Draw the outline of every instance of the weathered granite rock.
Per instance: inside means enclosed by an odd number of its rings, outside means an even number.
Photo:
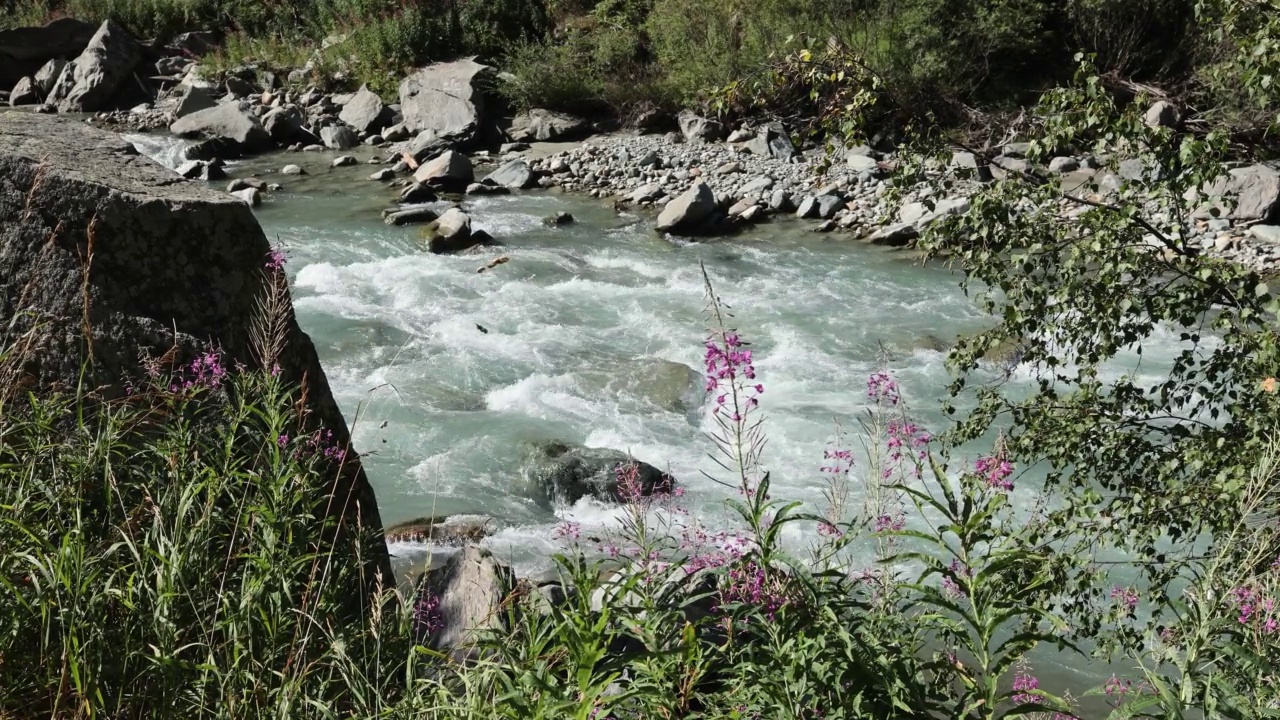
[[[32,77],[34,85],[42,97],[48,96],[67,64],[66,60],[59,57],[48,61]]]
[[[521,159],[515,159],[504,164],[492,172],[486,179],[500,186],[513,189],[525,189],[533,186],[536,182],[532,171],[528,163]]]
[[[14,107],[38,104],[40,101],[40,95],[37,90],[33,81],[30,77],[23,77],[12,89],[9,96],[9,106]]]
[[[460,153],[449,150],[419,168],[415,173],[414,178],[416,182],[450,191],[461,191],[474,180],[474,170],[470,160]]]
[[[708,220],[717,208],[716,198],[709,185],[700,181],[687,191],[667,204],[658,217],[657,230],[665,232],[697,231],[703,223]]]
[[[677,119],[683,136],[689,142],[712,142],[725,137],[725,129],[723,124],[717,120],[703,117],[691,111],[681,111]]]
[[[369,90],[366,86],[362,86],[358,92],[345,105],[339,116],[340,120],[350,126],[362,135],[368,135],[382,130],[390,124],[391,114],[377,94]]]
[[[494,559],[488,551],[470,544],[451,556],[439,567],[431,569],[423,576],[417,599],[424,622],[418,630],[427,636],[422,638],[431,649],[449,654],[455,661],[462,662],[475,658],[479,652],[478,642],[485,632],[501,629],[506,616],[501,607],[516,582],[511,570]]]
[[[572,138],[589,130],[590,126],[586,120],[575,116],[543,109],[533,109],[514,118],[507,134],[512,141],[519,142],[547,141]]]
[[[339,125],[331,125],[320,129],[320,138],[325,147],[337,150],[346,150],[355,147],[359,144],[359,140],[355,133],[349,128]]]
[[[49,94],[48,102],[56,103],[60,112],[93,112],[107,108],[124,82],[129,78],[142,57],[142,48],[124,28],[108,20],[103,22],[83,52],[63,70]]]
[[[228,151],[248,153],[270,149],[273,145],[271,137],[258,121],[255,115],[247,107],[234,103],[226,103],[190,114],[175,121],[170,127],[170,132],[180,137],[209,139]]]
[[[228,195],[184,179],[142,156],[122,138],[75,120],[21,113],[0,113],[0,347],[12,347],[24,337],[23,373],[31,390],[75,389],[82,381],[105,397],[123,396],[125,384],[144,379],[143,357],[160,358],[171,352],[176,365],[188,363],[197,355],[220,348],[226,363],[264,369],[261,355],[251,345],[249,326],[267,287],[263,269],[270,245],[248,206]],[[332,467],[331,494],[317,498],[317,512],[340,518],[339,532],[367,532],[369,590],[377,573],[391,577],[376,499],[356,453],[349,449],[344,464]],[[306,383],[311,422],[331,430],[339,447],[349,447],[349,430],[332,394],[310,338],[299,328],[290,304],[283,319],[284,345],[276,361],[285,382]],[[353,602],[363,603],[367,595],[353,586]],[[83,263],[92,242],[92,262]]]
[[[464,144],[478,140],[486,117],[485,89],[495,72],[493,68],[465,58],[455,62],[435,64],[418,70],[404,79],[399,86],[400,104],[405,126],[413,133],[431,129],[438,138],[451,139]]]
[[[47,62],[56,58],[69,59],[78,56],[87,46],[97,30],[93,24],[70,18],[60,18],[40,27],[23,27],[0,31],[0,87],[10,87],[22,77],[36,72]]]

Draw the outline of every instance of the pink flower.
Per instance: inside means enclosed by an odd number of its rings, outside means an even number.
[[[900,401],[900,396],[897,381],[887,372],[881,371],[872,374],[867,380],[867,394],[869,398],[879,405],[890,407],[898,405]]]
[[[1037,703],[1042,699],[1042,695],[1038,691],[1039,683],[1037,678],[1022,672],[1016,674],[1013,686],[1015,693],[1012,698],[1015,703],[1020,704],[1026,704]]]
[[[271,249],[267,255],[267,260],[264,266],[268,269],[275,271],[282,270],[286,262],[283,252],[277,249]]]
[[[976,474],[991,488],[1007,491],[1013,490],[1014,485],[1010,478],[1014,469],[1010,463],[999,457],[988,456],[979,458],[975,463],[974,469]]]
[[[1140,599],[1136,589],[1129,587],[1122,587],[1116,586],[1111,589],[1110,594],[1111,599],[1117,601],[1119,605],[1129,613],[1132,613],[1136,608]]]

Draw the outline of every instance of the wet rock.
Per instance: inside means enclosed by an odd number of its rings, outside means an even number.
[[[900,223],[899,224],[884,226],[878,229],[866,238],[867,242],[878,245],[895,246],[904,246],[919,237],[919,230],[913,223]]]
[[[303,168],[295,164],[290,164],[284,166],[280,171],[282,175],[299,176],[306,174]]]
[[[1153,103],[1144,115],[1144,121],[1148,126],[1155,127],[1176,127],[1180,120],[1180,114],[1176,106],[1164,100]]]
[[[396,123],[383,130],[382,135],[387,142],[400,142],[408,139],[412,134],[403,123]]]
[[[415,182],[406,186],[399,196],[399,201],[406,204],[428,202],[435,201],[438,196],[434,189],[427,185]]]
[[[485,182],[475,183],[469,184],[464,192],[468,195],[507,195],[511,193],[511,189],[507,187],[490,183],[486,178]]]
[[[1079,161],[1075,158],[1071,157],[1055,157],[1050,162],[1048,168],[1051,173],[1060,174],[1064,174],[1073,172],[1079,169],[1080,165]]]
[[[372,173],[369,178],[371,181],[382,182],[387,182],[393,180],[395,177],[395,172],[389,168],[384,168]]]
[[[261,179],[252,177],[234,179],[227,185],[227,193],[233,193],[248,188],[261,190],[265,188],[265,184]]]
[[[492,517],[481,515],[453,515],[455,516],[419,518],[395,524],[387,528],[385,535],[388,543],[401,542],[432,544],[450,546],[460,546],[481,541],[497,530],[497,523]]]
[[[817,211],[817,217],[824,219],[830,219],[840,210],[844,209],[845,205],[845,201],[840,197],[833,195],[826,195],[819,198],[817,202],[818,206]]]
[[[335,168],[356,165],[358,161],[354,156],[340,156],[333,159],[330,166]]]
[[[226,177],[222,162],[218,160],[209,161],[199,160],[190,160],[185,162],[177,168],[178,174],[188,179],[196,179],[206,181],[212,181],[222,179]]]
[[[561,211],[542,219],[543,224],[548,226],[557,227],[575,223],[575,219],[573,215],[567,212]]]
[[[650,464],[628,457],[625,453],[607,449],[596,449],[559,443],[543,443],[534,448],[526,463],[526,477],[544,496],[556,502],[570,505],[587,496],[608,502],[620,502],[624,499],[619,490],[618,471],[634,465],[638,471],[638,490],[643,497],[675,488],[675,479]]]
[[[257,207],[261,205],[261,192],[256,188],[247,188],[234,191],[231,194],[253,207]]]
[[[436,254],[452,253],[467,249],[481,243],[484,239],[473,237],[471,218],[457,208],[451,208],[427,226],[424,232],[429,251]]]
[[[655,183],[649,183],[641,186],[635,189],[628,197],[629,201],[633,203],[651,202],[663,197],[665,193],[660,185]]]
[[[311,140],[315,137],[305,130],[305,116],[300,108],[291,105],[285,107],[273,108],[264,115],[262,119],[263,127],[277,143],[285,144],[301,140]]]
[[[393,226],[400,226],[433,222],[438,218],[438,214],[430,208],[424,207],[416,207],[397,210],[384,215],[384,223]]]

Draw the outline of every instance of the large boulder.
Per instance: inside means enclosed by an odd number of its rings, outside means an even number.
[[[686,109],[677,116],[678,123],[685,140],[692,143],[701,142],[711,142],[719,140],[725,137],[726,133],[724,125],[717,120],[704,117]]]
[[[698,182],[689,190],[667,203],[658,218],[657,229],[662,232],[684,232],[697,231],[712,215],[717,209],[716,198],[711,188],[705,182]]]
[[[507,134],[513,142],[548,141],[562,139],[569,139],[589,131],[591,125],[585,120],[575,116],[543,109],[533,109],[514,118]]]
[[[93,112],[108,108],[124,82],[129,79],[142,57],[142,47],[125,29],[109,19],[101,25],[83,52],[62,72],[50,93],[48,101],[55,104],[61,112]]]
[[[350,128],[339,125],[331,125],[320,129],[320,138],[324,146],[330,149],[341,150],[347,150],[359,145],[359,138]]]
[[[485,91],[494,74],[494,68],[469,59],[436,64],[418,70],[404,79],[399,86],[399,97],[404,123],[409,130],[416,132],[431,130],[439,137],[467,144],[478,139],[486,120]]]
[[[52,92],[53,88],[67,65],[67,61],[62,58],[54,58],[45,63],[35,74],[32,78],[35,86],[42,97],[46,97]]]
[[[358,92],[345,105],[338,118],[364,136],[379,132],[390,124],[392,114],[383,103],[380,97],[363,85]]]
[[[1266,221],[1270,219],[1280,219],[1280,171],[1264,163],[1231,170],[1227,192],[1234,197],[1235,205],[1230,215],[1231,219],[1239,221]]]
[[[185,181],[145,157],[119,136],[70,119],[23,113],[0,113],[0,347],[24,347],[23,371],[28,390],[91,388],[102,398],[123,397],[129,384],[145,380],[144,359],[171,357],[175,365],[188,363],[205,352],[220,351],[226,365],[268,370],[249,333],[269,287],[263,264],[272,248],[248,205],[199,183]],[[310,338],[298,327],[290,301],[285,302],[279,324],[281,345],[273,363],[286,383],[305,383],[310,422],[330,430],[338,447],[348,448],[344,463],[332,465],[331,495],[318,499],[317,511],[338,519],[337,532],[370,533],[364,543],[369,552],[368,591],[380,573],[386,585],[391,575],[376,498],[356,453],[349,448],[349,433]],[[91,263],[86,266],[87,242],[92,242]],[[365,595],[353,587],[353,599]]]
[[[514,159],[497,168],[484,179],[496,185],[513,189],[525,189],[537,184],[532,170],[528,163],[521,159]]]
[[[624,489],[619,486],[620,471],[627,472],[634,466],[637,485],[633,490],[646,497],[661,492],[670,492],[676,485],[674,478],[653,466],[615,450],[568,445],[564,443],[551,442],[536,445],[526,458],[525,471],[526,478],[538,493],[558,503],[572,504],[585,497],[593,497],[604,502],[621,502],[625,500]]]
[[[474,170],[471,162],[465,155],[452,150],[448,150],[418,168],[414,175],[414,180],[418,183],[453,192],[461,192],[474,181]]]
[[[77,57],[87,46],[97,30],[92,24],[70,18],[61,18],[41,27],[23,27],[0,31],[0,87],[9,87],[23,77],[36,72],[47,62],[56,58],[67,59]]]
[[[176,101],[172,114],[175,119],[182,118],[200,111],[215,107],[217,104],[206,89],[198,86],[186,86],[176,97]]]
[[[14,107],[28,105],[34,105],[40,102],[41,95],[38,91],[32,79],[28,77],[24,77],[13,87],[9,95],[9,106]]]
[[[237,103],[225,103],[181,117],[170,126],[170,131],[175,135],[186,138],[202,138],[212,140],[229,152],[251,153],[270,149],[273,145],[271,137],[248,107]]]
[[[440,565],[429,569],[423,576],[414,601],[414,631],[417,639],[432,649],[450,655],[457,663],[472,660],[478,656],[481,641],[487,633],[502,629],[506,614],[503,610],[504,603],[515,586],[515,577],[511,570],[494,559],[488,551],[474,545],[467,545]]]
[[[457,208],[450,208],[429,224],[423,231],[427,240],[428,248],[432,253],[439,254],[458,252],[479,244],[480,240],[473,240],[472,225],[471,218]]]
[[[305,117],[300,108],[292,105],[272,109],[265,114],[262,119],[263,127],[275,142],[282,145],[288,144],[296,140],[313,140],[313,136],[305,130]]]

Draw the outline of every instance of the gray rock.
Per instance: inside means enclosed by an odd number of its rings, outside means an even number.
[[[1031,172],[1032,166],[1030,162],[1021,158],[1010,156],[1001,156],[993,159],[993,166],[1014,174],[1026,174]]]
[[[753,204],[741,212],[737,217],[744,222],[753,222],[763,214],[763,207],[757,204]]]
[[[484,87],[494,75],[494,68],[467,59],[448,63],[441,63],[422,68],[404,79],[399,86],[400,103],[405,125],[411,132],[433,131],[437,137],[468,143],[478,139],[485,117]]]
[[[760,177],[745,183],[739,190],[740,197],[746,197],[757,196],[771,189],[774,185],[774,180],[769,177]]]
[[[403,123],[396,123],[383,130],[382,135],[384,139],[389,142],[400,142],[409,138],[411,133]]]
[[[448,150],[432,160],[420,166],[413,176],[416,182],[449,191],[462,191],[468,185],[474,181],[474,170],[471,162],[467,157],[456,151]]]
[[[817,201],[818,206],[817,213],[818,217],[825,219],[831,218],[840,210],[844,209],[846,204],[840,197],[833,195],[827,195],[820,197]]]
[[[852,153],[846,156],[846,164],[849,169],[858,173],[870,173],[876,171],[878,167],[878,163],[875,158],[867,155]]]
[[[258,207],[261,203],[261,191],[256,188],[245,188],[245,189],[234,191],[231,194],[250,205],[250,207]]]
[[[362,135],[367,135],[379,132],[390,124],[391,113],[387,109],[378,95],[369,90],[366,86],[362,86],[358,92],[344,106],[339,116],[340,120]]]
[[[263,127],[277,143],[284,144],[303,139],[313,139],[312,135],[305,130],[305,116],[300,108],[291,105],[283,107],[274,108],[266,113],[262,119]]]
[[[1148,174],[1148,170],[1145,163],[1141,159],[1131,158],[1122,161],[1118,164],[1116,173],[1124,180],[1135,181],[1140,181],[1145,179]]]
[[[723,124],[716,120],[703,117],[687,109],[679,114],[677,119],[682,134],[687,142],[714,142],[724,137],[725,130]]]
[[[511,193],[511,189],[507,187],[494,184],[490,184],[483,182],[478,183],[472,183],[467,186],[465,190],[465,194],[470,195],[507,195]]]
[[[142,48],[124,29],[111,20],[105,20],[82,53],[64,69],[49,94],[49,102],[56,103],[60,112],[92,112],[107,109],[122,84],[129,78],[142,57]]]
[[[236,99],[245,99],[257,93],[257,88],[247,80],[234,76],[226,78],[225,85],[226,92],[229,96]]]
[[[950,164],[953,167],[964,169],[972,169],[976,170],[978,167],[978,162],[976,157],[973,153],[965,151],[957,151],[953,152]]]
[[[521,159],[515,159],[504,164],[487,176],[485,180],[500,186],[513,189],[524,189],[534,186],[536,182],[533,172],[528,163]]]
[[[356,165],[358,161],[354,156],[340,156],[333,159],[330,166],[335,168]]]
[[[434,189],[427,185],[417,182],[413,182],[404,188],[399,197],[399,201],[406,204],[426,202],[430,202],[437,199],[437,195]]]
[[[741,163],[735,161],[731,161],[718,166],[715,172],[718,175],[725,175],[741,173],[743,171],[743,167]]]
[[[1180,121],[1180,114],[1176,106],[1166,101],[1161,100],[1153,103],[1144,115],[1144,123],[1152,127],[1176,127]]]
[[[180,137],[211,139],[230,150],[241,152],[254,152],[270,149],[273,145],[272,139],[248,108],[234,103],[227,103],[193,113],[177,120],[170,127],[170,132]]]
[[[385,141],[384,136],[377,134],[373,134],[364,139],[363,143],[368,146],[377,146],[382,145]]]
[[[226,177],[221,161],[190,160],[181,164],[177,169],[178,174],[188,179],[196,179],[206,181],[218,180]]]
[[[792,203],[790,195],[784,189],[777,189],[771,195],[768,202],[768,206],[771,211],[778,212],[786,212],[791,209]]]
[[[384,224],[396,226],[433,222],[440,216],[433,209],[426,207],[415,207],[397,210],[384,215]]]
[[[589,448],[561,443],[545,443],[535,447],[526,461],[525,470],[526,478],[540,495],[555,502],[570,505],[587,496],[607,502],[621,502],[625,500],[623,489],[619,487],[619,471],[629,472],[633,465],[638,474],[637,483],[633,490],[646,497],[658,492],[670,491],[676,487],[676,479],[651,465],[614,450]]]
[[[778,122],[773,122],[767,124],[759,129],[757,137],[763,140],[764,152],[756,153],[782,161],[788,161],[799,154],[790,139],[789,135],[782,124]]]
[[[1228,217],[1237,221],[1267,221],[1280,218],[1280,172],[1268,165],[1258,164],[1243,168],[1231,169],[1228,193],[1235,198],[1235,206]]]
[[[572,115],[541,109],[533,109],[514,118],[507,134],[510,139],[517,142],[547,141],[573,138],[581,135],[590,130],[590,125],[586,120]]]
[[[433,131],[429,130],[422,132],[415,136],[408,146],[407,151],[417,162],[422,163],[454,147],[455,143],[450,140],[440,137]]]
[[[33,80],[29,77],[24,77],[11,89],[9,97],[9,106],[14,107],[29,105],[34,105],[40,103],[40,96]]]
[[[481,639],[490,633],[502,629],[506,614],[503,610],[504,604],[515,583],[514,575],[510,569],[496,561],[488,551],[473,545],[468,545],[448,558],[441,566],[429,569],[424,575],[415,601],[418,605],[414,616],[421,619],[414,629],[418,639],[433,650],[449,655],[455,662],[464,663],[479,657]]]
[[[179,51],[188,56],[199,58],[215,50],[218,46],[218,40],[215,33],[207,31],[193,31],[182,33],[174,37],[167,46]]]
[[[1010,158],[1025,158],[1031,149],[1031,142],[1011,142],[1001,147],[1001,155]]]
[[[664,193],[662,186],[656,183],[649,183],[636,188],[628,197],[629,201],[633,203],[651,202],[663,197]]]
[[[657,219],[657,230],[664,232],[686,232],[698,229],[717,209],[716,197],[710,187],[705,182],[698,182],[686,192],[667,203]]]
[[[0,31],[0,87],[10,87],[23,77],[33,75],[50,60],[61,58],[73,58],[81,54],[87,46],[98,28],[88,23],[71,18],[60,18],[44,26],[30,27],[19,27]]]
[[[1266,225],[1255,225],[1249,229],[1249,237],[1267,243],[1274,245],[1280,245],[1280,226]]]
[[[804,219],[809,218],[813,218],[818,216],[819,207],[817,198],[813,196],[806,196],[799,205],[796,212],[796,217]]]
[[[200,183],[179,181],[173,172],[145,158],[116,134],[99,130],[82,121],[23,113],[0,113],[0,347],[24,346],[25,389],[41,394],[51,388],[93,387],[100,397],[122,397],[127,383],[145,384],[144,358],[173,357],[175,365],[188,363],[201,354],[218,350],[228,368],[241,364],[253,371],[269,370],[246,330],[258,319],[264,289],[264,262],[272,248],[249,207],[239,200]],[[345,589],[352,610],[367,616],[377,576],[393,577],[382,534],[378,506],[312,343],[296,322],[291,301],[286,293],[280,318],[280,380],[293,386],[306,381],[303,434],[323,428],[332,432],[335,446],[347,449],[340,473],[336,465],[322,466],[329,492],[345,500],[328,504],[317,491],[314,508],[334,517],[334,528],[362,528],[371,533],[362,540],[368,555],[362,582]],[[80,244],[92,231],[95,240],[92,274],[84,275]],[[198,402],[220,402],[220,394],[210,393]],[[91,343],[94,362],[88,362],[86,349]]]
[[[284,165],[280,172],[284,175],[299,176],[306,174],[303,168],[295,164]]]
[[[331,125],[321,129],[319,135],[321,140],[325,147],[336,150],[346,150],[356,147],[359,143],[359,139],[351,129],[341,125]]]
[[[178,77],[185,73],[188,67],[193,64],[193,61],[187,58],[179,57],[165,57],[156,61],[156,71],[160,76],[169,77]]]
[[[728,213],[730,217],[737,217],[742,215],[752,208],[758,207],[755,199],[749,198],[744,198],[729,208]]]
[[[561,211],[549,216],[545,217],[542,221],[545,226],[557,227],[572,224],[576,222],[574,216],[567,212]]]
[[[227,192],[233,194],[243,189],[250,188],[261,190],[265,188],[266,184],[261,179],[254,177],[235,178],[227,185]]]
[[[914,224],[922,218],[929,214],[930,211],[924,202],[911,202],[903,205],[900,209],[898,215],[899,222],[909,224]]]
[[[919,231],[914,224],[905,223],[885,226],[878,229],[865,239],[872,244],[892,246],[903,246],[908,244],[919,236]]]
[[[176,104],[173,111],[174,119],[179,119],[203,110],[215,107],[217,104],[209,94],[207,90],[198,86],[186,86],[185,91],[178,95]]]
[[[370,176],[370,180],[378,182],[387,182],[393,180],[396,176],[394,171],[389,168],[385,168],[374,172]]]
[[[1221,232],[1231,229],[1232,224],[1229,220],[1221,218],[1216,218],[1208,220],[1207,225],[1208,230],[1215,232]]]
[[[649,151],[637,162],[637,167],[642,168],[659,168],[663,165],[660,157],[656,151]]]
[[[1072,157],[1060,156],[1052,159],[1049,164],[1048,168],[1050,172],[1057,174],[1065,174],[1079,170],[1080,164],[1077,159]]]
[[[418,518],[393,525],[387,528],[385,535],[387,542],[428,543],[437,546],[449,546],[460,547],[474,542],[478,542],[491,535],[497,530],[497,522],[491,517],[484,515],[454,515],[445,517]]]
[[[35,87],[43,98],[48,96],[67,65],[67,60],[59,57],[48,60],[35,74],[32,78]]]
[[[480,239],[475,237],[472,231],[472,225],[471,218],[456,207],[448,210],[435,221],[427,226],[426,232],[429,252],[440,254],[458,252],[480,244]]]

